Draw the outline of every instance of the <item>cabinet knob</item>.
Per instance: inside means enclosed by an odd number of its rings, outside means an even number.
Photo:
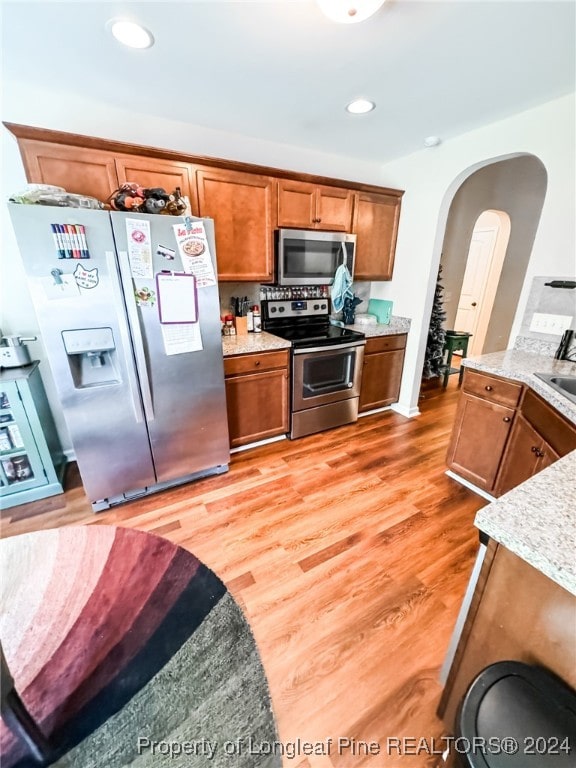
[[[255,365],[256,367],[260,366],[260,361],[255,361]]]
[[[494,388],[490,385],[486,385],[485,388],[486,391],[492,391],[493,389]]]
[[[511,418],[507,416],[503,418],[503,422],[508,423],[511,421]]]

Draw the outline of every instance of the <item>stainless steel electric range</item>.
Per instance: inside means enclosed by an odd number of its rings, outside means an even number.
[[[291,421],[290,438],[297,438],[356,421],[358,416],[358,409],[365,341],[365,334],[332,324],[329,319],[330,303],[327,298],[272,300],[262,301],[262,329],[291,342]]]

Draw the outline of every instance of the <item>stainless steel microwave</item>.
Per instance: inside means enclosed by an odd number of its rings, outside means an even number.
[[[344,262],[351,275],[354,274],[356,235],[339,232],[332,232],[309,230],[279,229],[277,235],[277,283],[282,286],[328,285],[332,283],[336,270]]]

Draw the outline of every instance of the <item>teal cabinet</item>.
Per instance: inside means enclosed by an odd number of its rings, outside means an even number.
[[[35,362],[25,367],[2,369],[0,373],[0,507],[4,509],[57,494],[63,493],[62,480],[66,463],[60,444],[39,371],[39,363]]]

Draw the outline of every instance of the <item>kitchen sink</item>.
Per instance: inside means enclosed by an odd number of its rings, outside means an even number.
[[[576,404],[576,376],[552,374],[536,373],[534,375],[544,381],[550,386]]]

